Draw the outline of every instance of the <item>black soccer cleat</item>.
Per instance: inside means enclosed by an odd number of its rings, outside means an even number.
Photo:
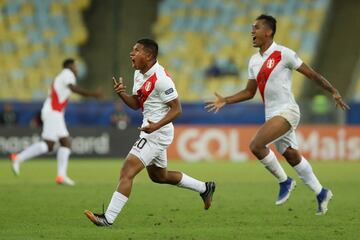
[[[205,185],[206,185],[206,189],[205,192],[200,194],[201,197],[204,203],[204,209],[207,210],[210,208],[212,201],[212,197],[215,191],[215,186],[216,188],[215,182],[206,182]]]
[[[106,214],[97,214],[92,212],[88,210],[85,210],[84,213],[90,221],[94,223],[96,226],[103,227],[111,227],[112,225],[112,223],[109,223],[106,218],[105,215]]]

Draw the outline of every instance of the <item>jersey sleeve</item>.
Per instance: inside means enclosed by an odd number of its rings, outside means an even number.
[[[135,71],[134,73],[134,77],[133,81],[134,83],[133,84],[132,93],[133,95],[137,95],[137,89],[138,91],[137,87],[138,87],[135,80],[137,76],[138,72],[139,71]]]
[[[255,73],[254,75],[253,67],[252,69],[253,64],[252,57],[249,61],[248,68],[248,79],[251,80],[255,80],[256,78]]]
[[[75,85],[76,83],[76,78],[74,74],[75,73],[73,73],[69,71],[70,72],[67,72],[63,79],[64,79],[64,82],[66,86],[71,85],[69,84]]]
[[[299,68],[303,62],[293,50],[286,48],[285,47],[284,54],[284,55],[287,67],[293,70]]]
[[[161,78],[163,79],[159,79],[156,83],[156,88],[159,94],[160,99],[165,103],[175,99],[179,96],[178,95],[177,91],[173,82],[170,78]]]

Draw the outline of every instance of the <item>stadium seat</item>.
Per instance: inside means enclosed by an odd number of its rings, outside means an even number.
[[[82,19],[82,11],[91,4],[89,0],[51,0],[47,1],[39,0],[19,0],[15,1],[0,1],[0,7],[1,11],[0,20],[0,53],[2,57],[6,58],[0,72],[2,82],[6,82],[5,86],[9,86],[9,89],[14,89],[9,96],[8,91],[0,91],[0,98],[12,98],[20,100],[43,99],[47,94],[49,82],[49,78],[54,78],[57,73],[61,70],[61,63],[65,57],[71,56],[77,59],[81,60],[79,53],[79,46],[87,40],[87,31]],[[14,86],[19,86],[19,83],[23,84],[24,90],[19,90]]]
[[[284,44],[298,52],[301,58],[311,63],[318,38],[330,0],[316,0],[312,1],[304,0],[275,0],[270,2],[265,0],[242,1],[230,0],[226,1],[216,0],[211,1],[201,0],[181,0],[177,1],[165,0],[160,2],[158,9],[159,14],[158,19],[153,28],[153,32],[161,46],[160,53],[161,63],[168,67],[176,69],[172,77],[182,84],[178,89],[183,100],[191,101],[205,98],[216,89],[229,93],[237,90],[247,82],[247,66],[250,56],[257,51],[251,47],[250,31],[252,23],[256,17],[264,12],[275,15],[278,20],[278,30],[275,40],[280,44]],[[236,64],[241,79],[229,80],[227,76],[220,76],[216,80],[206,77],[205,72],[206,68],[210,66],[212,59],[225,59],[232,58]],[[303,78],[299,75],[295,75],[294,80],[295,95],[299,96],[302,88]]]
[[[357,71],[357,75],[353,81],[355,82],[354,86],[355,84],[353,95],[353,99],[351,99],[357,102],[360,102],[360,71]]]

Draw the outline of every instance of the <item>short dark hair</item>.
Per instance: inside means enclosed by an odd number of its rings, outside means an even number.
[[[154,40],[146,38],[145,38],[137,40],[139,41],[136,42],[144,46],[145,50],[152,54],[155,59],[157,58],[158,52],[158,45]]]
[[[276,25],[277,21],[276,20],[273,16],[264,14],[262,14],[255,19],[257,20],[264,20],[266,25],[272,30],[272,36],[273,38],[276,32]]]
[[[67,58],[69,59],[65,59],[63,62],[63,68],[69,68],[70,66],[71,65],[75,63],[75,60],[71,58]]]

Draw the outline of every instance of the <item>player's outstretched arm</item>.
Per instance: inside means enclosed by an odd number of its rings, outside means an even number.
[[[140,108],[140,104],[136,95],[130,95],[126,93],[126,86],[123,84],[122,77],[119,78],[119,81],[117,81],[115,77],[112,77],[114,85],[113,86],[114,90],[123,101],[126,105],[135,110],[139,109]]]
[[[70,84],[69,87],[71,91],[78,94],[82,96],[89,97],[93,97],[97,99],[99,99],[103,98],[103,94],[99,89],[94,91],[91,91],[83,88],[79,86],[74,84]]]
[[[325,90],[332,94],[333,99],[334,99],[337,106],[344,110],[349,109],[349,107],[343,100],[340,94],[337,89],[332,86],[328,80],[324,78],[321,74],[318,73],[310,67],[304,63],[296,70],[301,73],[310,79],[314,81]]]
[[[225,97],[221,96],[219,93],[215,92],[214,94],[216,98],[215,100],[207,102],[205,106],[205,108],[208,112],[212,112],[217,113],[222,107],[226,105],[226,102]]]
[[[205,106],[205,108],[208,112],[212,112],[217,113],[221,108],[227,104],[231,104],[244,101],[251,99],[255,96],[257,89],[257,82],[254,80],[249,80],[245,89],[231,96],[225,97],[222,96],[216,92],[214,93],[216,98],[214,101],[207,102]]]
[[[180,102],[178,98],[175,99],[170,101],[166,103],[170,108],[170,109],[164,117],[159,121],[155,123],[150,120],[148,120],[149,125],[144,126],[138,130],[143,131],[147,133],[150,133],[159,129],[163,126],[171,122],[177,118],[182,112],[182,110]]]

